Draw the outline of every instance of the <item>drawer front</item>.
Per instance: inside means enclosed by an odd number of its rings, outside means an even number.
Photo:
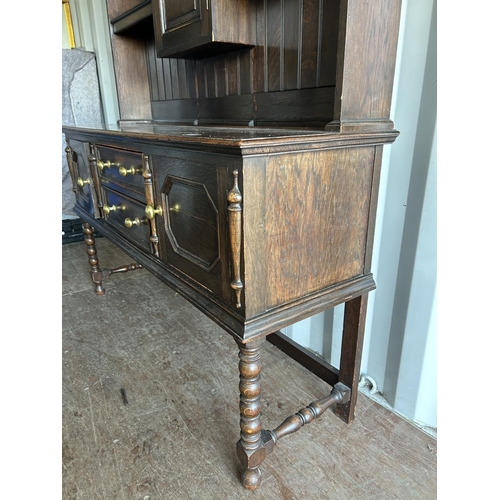
[[[93,174],[89,160],[90,149],[88,143],[69,139],[67,143],[71,151],[67,151],[68,167],[71,175],[76,198],[76,203],[82,208],[95,217],[99,219],[98,199],[95,187],[96,178]]]
[[[226,302],[231,303],[228,251],[227,190],[232,177],[227,166],[221,166],[220,158],[212,162],[209,155],[191,155],[174,150],[167,156],[151,156],[157,202],[162,208],[163,217],[158,217],[157,229],[161,247],[160,256],[165,263],[212,292]]]
[[[125,235],[127,239],[146,251],[150,253],[151,249],[150,234],[150,223],[145,214],[145,205],[123,194],[104,187],[103,190],[105,201],[103,207],[103,211],[106,222]]]
[[[143,156],[140,152],[130,151],[96,144],[95,147],[98,171],[103,184],[113,185],[114,189],[120,191],[130,192],[139,196],[142,201],[144,197],[143,160]]]

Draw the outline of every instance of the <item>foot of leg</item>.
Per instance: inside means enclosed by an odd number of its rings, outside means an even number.
[[[87,244],[87,250],[88,258],[91,269],[91,276],[93,281],[95,285],[95,293],[98,295],[103,295],[105,292],[102,282],[103,280],[103,275],[101,270],[99,266],[99,261],[97,257],[97,251],[95,245],[94,230],[92,226],[87,223],[83,223],[83,230],[86,246]]]

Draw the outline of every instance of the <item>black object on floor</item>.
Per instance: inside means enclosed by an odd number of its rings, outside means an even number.
[[[82,226],[83,222],[80,218],[73,219],[62,219],[62,244],[76,242],[84,240],[83,228]],[[94,237],[101,237],[98,231],[94,231]]]

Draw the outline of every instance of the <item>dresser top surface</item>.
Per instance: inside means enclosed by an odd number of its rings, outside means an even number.
[[[315,149],[319,147],[328,147],[346,145],[345,143],[358,143],[366,141],[370,143],[390,142],[394,141],[394,132],[387,134],[378,134],[342,133],[317,129],[238,126],[226,127],[216,126],[179,125],[133,122],[122,122],[118,125],[107,125],[63,126],[63,132],[82,134],[86,136],[95,136],[112,139],[124,139],[143,141],[151,141],[191,146],[205,146],[229,148],[252,151],[269,152],[276,148],[287,150],[292,150],[298,148]]]
[[[110,134],[123,134],[161,138],[165,140],[205,142],[216,141],[223,141],[237,144],[243,141],[260,141],[272,138],[289,139],[295,138],[331,136],[332,132],[325,131],[321,129],[289,128],[243,126],[229,126],[183,125],[176,125],[157,123],[131,122],[122,122],[118,124],[104,125],[91,123],[83,126],[63,126],[63,129],[85,131]]]

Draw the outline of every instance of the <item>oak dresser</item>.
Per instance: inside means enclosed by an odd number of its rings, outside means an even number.
[[[354,417],[368,292],[376,287],[370,267],[383,145],[392,143],[398,134],[389,118],[401,2],[394,0],[371,2],[364,0],[230,0],[155,0],[146,2],[107,0],[121,120],[109,126],[62,127],[67,141],[66,153],[76,199],[75,212],[83,221],[91,275],[97,295],[105,295],[104,284],[114,273],[146,268],[183,296],[234,337],[239,349],[241,438],[236,447],[244,487],[256,489],[261,481],[260,465],[281,438],[301,428],[331,407],[348,424]],[[267,338],[332,385],[331,393],[288,417],[275,430],[263,430],[260,399],[260,346]],[[340,367],[332,367],[280,334],[282,328],[341,303],[346,303]],[[130,256],[132,262],[110,270],[99,261],[94,235],[96,229]]]

